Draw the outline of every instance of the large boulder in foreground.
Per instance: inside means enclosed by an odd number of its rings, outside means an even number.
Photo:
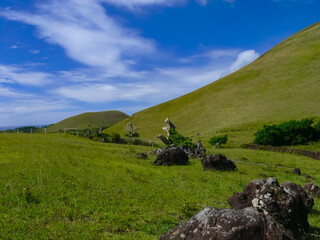
[[[182,224],[176,228],[165,234],[160,237],[160,240],[179,240],[183,239],[194,240],[271,240],[293,240],[295,239],[292,232],[285,229],[282,225],[275,222],[269,217],[266,217],[261,213],[257,211],[252,207],[238,210],[236,209],[224,209],[206,208],[192,217],[189,221]]]
[[[258,211],[270,216],[272,218],[277,222],[284,225],[285,228],[292,230],[295,235],[299,235],[304,232],[308,232],[310,228],[307,216],[314,204],[313,198],[299,185],[289,182],[279,185],[279,184],[276,178],[268,178],[266,181],[262,180],[256,180],[252,181],[244,187],[243,192],[232,195],[228,200],[230,206],[235,209],[243,209],[249,207],[255,207]]]
[[[293,240],[303,233],[309,231],[309,224],[307,220],[307,215],[311,210],[314,203],[312,197],[300,186],[290,182],[279,185],[277,179],[273,178],[269,178],[266,180],[255,180],[246,185],[242,193],[236,193],[227,200],[233,209],[223,209],[207,208],[196,214],[188,221],[160,237],[161,240],[183,239],[194,240],[207,240],[211,239],[218,240],[280,240]]]
[[[231,171],[235,171],[237,169],[235,165],[232,161],[227,159],[224,155],[218,154],[214,154],[216,155],[209,155],[206,157],[202,158],[201,162],[203,166],[203,170],[205,171],[210,170]]]
[[[181,149],[176,147],[170,147],[172,148],[165,149],[157,154],[156,160],[154,162],[155,165],[164,165],[168,166],[175,165],[185,165],[189,162],[189,158],[187,154]]]

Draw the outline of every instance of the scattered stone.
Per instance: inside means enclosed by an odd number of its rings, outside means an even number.
[[[307,192],[312,194],[318,198],[320,198],[320,187],[314,184],[309,182],[310,183],[306,183],[304,186],[304,190],[307,191]]]
[[[294,168],[292,172],[293,174],[297,175],[301,175],[301,171],[300,168]]]
[[[227,159],[224,155],[218,154],[214,154],[216,155],[209,155],[206,157],[202,158],[201,162],[203,166],[203,170],[205,171],[210,170],[231,171],[235,171],[237,169],[235,165],[232,161]]]
[[[137,158],[142,159],[147,159],[148,157],[148,155],[144,153],[137,153],[136,156]]]
[[[180,148],[174,147],[170,147],[172,148],[165,149],[157,155],[156,159],[154,162],[155,165],[164,165],[168,166],[175,165],[185,165],[188,163],[189,159],[188,155],[182,150]]]
[[[305,175],[305,178],[313,180],[314,180],[316,179],[311,176],[307,174],[303,174],[304,177]]]
[[[260,173],[259,176],[265,178],[267,178],[270,177],[264,174]]]
[[[211,239],[220,240],[239,240],[243,239],[258,240],[294,240],[302,234],[310,229],[307,219],[307,215],[311,210],[314,203],[312,197],[300,186],[290,182],[279,184],[276,178],[268,178],[266,181],[262,180],[255,180],[246,185],[242,193],[236,193],[227,200],[233,209],[224,209],[206,208],[195,215],[191,219],[165,234],[160,237],[160,240],[176,240],[180,239],[199,240],[207,240]]]
[[[122,154],[127,154],[127,152],[126,151],[122,151]]]

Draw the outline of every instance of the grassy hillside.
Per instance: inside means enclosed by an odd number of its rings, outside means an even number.
[[[53,125],[52,125],[46,129],[50,132],[55,132],[58,130],[62,130],[65,128],[77,128],[80,130],[92,128],[107,127],[108,127],[115,124],[128,117],[128,115],[122,112],[118,111],[104,111],[102,112],[91,112],[85,113],[68,118]]]
[[[238,149],[220,149],[219,151],[231,158],[245,161],[237,164],[239,172],[203,172],[200,160],[191,160],[191,164],[186,166],[161,167],[150,165],[156,156],[149,155],[148,160],[140,160],[135,157],[136,152],[147,152],[152,148],[126,145],[105,144],[62,134],[0,134],[0,239],[141,239],[157,239],[163,233],[190,218],[193,214],[207,206],[222,208],[228,207],[227,198],[235,192],[241,191],[248,182],[254,179],[261,179],[261,175],[277,177],[280,182],[291,181],[303,185],[308,181],[305,177],[291,174],[290,169],[276,167],[277,163],[289,168],[300,167],[302,171],[316,178],[315,183],[320,184],[320,166],[318,161],[295,155]],[[320,200],[315,198],[315,205],[309,217],[309,221],[314,230],[320,231]],[[263,163],[268,165],[255,165],[251,163]]]
[[[169,117],[176,124],[178,129],[182,134],[193,137],[194,141],[198,138],[206,141],[214,135],[227,132],[232,143],[249,142],[253,140],[252,134],[264,124],[277,123],[287,120],[296,119],[298,120],[305,117],[320,117],[320,23],[316,23],[292,36],[276,46],[249,65],[217,81],[198,90],[168,102],[153,107],[137,113],[132,116],[131,120],[138,128],[141,137],[155,140],[155,136],[162,132],[161,128],[164,124],[164,118]],[[120,133],[124,131],[126,120],[114,126],[107,131]]]

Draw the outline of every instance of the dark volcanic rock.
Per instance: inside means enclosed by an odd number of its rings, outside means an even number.
[[[235,171],[237,169],[235,165],[232,161],[227,159],[224,155],[218,154],[214,154],[216,155],[209,155],[201,160],[202,166],[203,164],[203,169],[204,171],[209,170],[231,171]]]
[[[320,198],[320,190],[319,186],[316,185],[312,183],[306,183],[304,186],[304,190],[310,193],[319,198]]]
[[[268,240],[294,240],[302,233],[309,230],[309,225],[307,219],[307,215],[311,210],[313,203],[312,197],[299,185],[289,182],[279,185],[277,179],[269,177],[266,181],[262,180],[255,180],[246,185],[242,193],[237,193],[230,197],[228,201],[233,209],[224,209],[206,208],[192,217],[191,219],[165,234],[160,237],[160,240],[186,239],[191,240]]]
[[[169,166],[174,165],[185,165],[188,163],[189,159],[188,155],[181,149],[176,147],[170,147],[172,148],[164,149],[158,154],[155,161],[154,162],[155,165],[165,165]]]
[[[144,153],[137,153],[136,156],[137,158],[142,159],[147,159],[148,157],[148,155]]]
[[[301,175],[301,170],[298,168],[294,168],[296,169],[293,169],[292,173],[296,175]]]
[[[194,152],[196,157],[201,159],[202,158],[206,156],[206,150],[202,145],[200,141],[199,141],[194,145],[196,146]]]
[[[315,178],[309,175],[304,173],[303,176],[308,179],[315,180]]]
[[[251,206],[255,207],[258,211],[262,212],[266,215],[268,215],[277,222],[284,225],[284,227],[293,231],[296,236],[303,232],[308,231],[310,227],[307,219],[307,215],[312,208],[313,204],[314,204],[313,199],[308,193],[306,193],[302,187],[296,184],[290,182],[279,185],[277,179],[269,177],[267,181],[261,180],[255,180],[246,185],[242,193],[236,193],[228,199],[228,202],[232,208],[239,209],[243,209]]]
[[[264,214],[257,211],[253,207],[238,210],[236,209],[224,209],[206,208],[192,217],[189,221],[182,224],[176,228],[165,234],[160,237],[160,240],[175,240],[179,239],[198,240],[208,240],[212,239],[217,240],[241,240],[245,239],[250,240],[294,240],[294,237],[291,231],[286,230],[282,225],[275,222],[268,216],[264,216]]]

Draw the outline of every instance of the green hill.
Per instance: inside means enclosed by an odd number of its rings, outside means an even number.
[[[90,112],[81,114],[68,118],[48,127],[47,130],[49,132],[54,132],[58,130],[62,130],[65,128],[77,128],[80,130],[96,128],[103,127],[108,127],[117,123],[128,117],[128,115],[122,112],[118,111],[104,111],[102,112]]]
[[[279,44],[250,64],[243,68],[221,79],[193,92],[178,98],[139,112],[133,115],[130,120],[137,127],[141,137],[155,140],[155,136],[162,132],[161,127],[165,125],[164,121],[167,116],[176,124],[178,131],[187,136],[191,136],[193,140],[202,139],[205,144],[210,137],[218,134],[227,133],[232,144],[238,144],[242,142],[249,142],[253,140],[253,133],[264,124],[277,123],[287,120],[309,117],[320,118],[320,24],[319,22],[297,33]],[[113,126],[106,131],[123,133],[127,119]]]

